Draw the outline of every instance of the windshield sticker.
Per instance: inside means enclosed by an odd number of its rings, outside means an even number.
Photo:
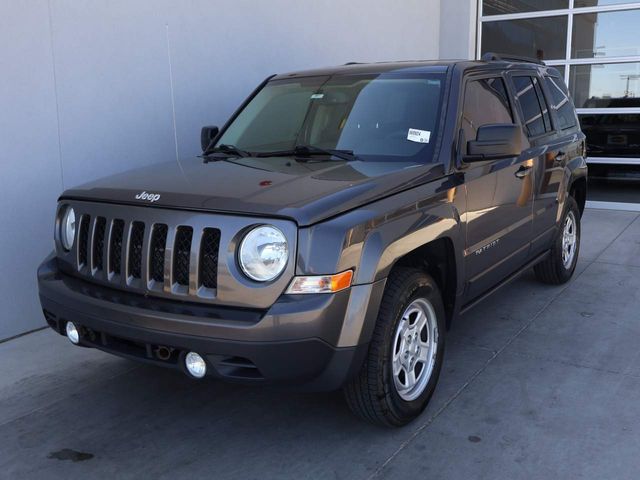
[[[408,129],[407,140],[414,142],[421,143],[429,143],[430,139],[431,132],[430,131],[414,129]]]
[[[310,98],[313,99],[322,99],[324,96],[324,94],[323,94],[315,93],[317,94],[312,94]]]

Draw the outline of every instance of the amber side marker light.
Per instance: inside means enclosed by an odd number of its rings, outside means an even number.
[[[293,279],[286,292],[288,294],[303,294],[326,293],[334,293],[350,287],[353,279],[353,270],[346,271],[332,275],[308,276],[298,276]]]

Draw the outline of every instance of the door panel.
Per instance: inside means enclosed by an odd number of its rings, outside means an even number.
[[[517,158],[498,162],[469,171],[466,176],[467,198],[467,246],[465,253],[468,282],[466,299],[470,301],[495,285],[525,263],[529,253],[529,246],[532,234],[533,182],[533,160]]]
[[[533,159],[521,157],[463,165],[461,169],[465,177],[467,204],[466,219],[467,233],[465,254],[466,284],[465,300],[470,301],[495,285],[525,263],[529,250],[532,233],[533,183]],[[466,153],[466,142],[476,138],[478,128],[484,125],[514,123],[514,116],[505,81],[501,76],[469,79],[465,85],[465,94],[461,119],[461,140],[459,150]]]

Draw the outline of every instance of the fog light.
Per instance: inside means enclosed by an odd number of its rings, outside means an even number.
[[[80,335],[78,329],[74,323],[72,322],[67,322],[66,325],[66,334],[68,338],[73,344],[78,345],[80,340]]]
[[[204,359],[197,353],[193,352],[189,352],[186,356],[185,361],[185,365],[187,370],[193,377],[197,378],[201,378],[205,376],[207,368]]]

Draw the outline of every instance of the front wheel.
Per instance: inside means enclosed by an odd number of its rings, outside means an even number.
[[[445,328],[443,303],[440,292],[434,280],[421,270],[409,268],[398,268],[392,272],[387,283],[368,353],[361,371],[344,389],[347,402],[355,414],[372,423],[392,427],[401,426],[411,421],[423,411],[434,391],[443,361]]]
[[[579,252],[581,231],[580,218],[580,212],[577,203],[573,197],[567,197],[565,207],[558,234],[551,249],[550,254],[547,258],[534,267],[534,271],[537,279],[545,283],[552,284],[562,284],[567,282],[572,276],[575,270]]]

